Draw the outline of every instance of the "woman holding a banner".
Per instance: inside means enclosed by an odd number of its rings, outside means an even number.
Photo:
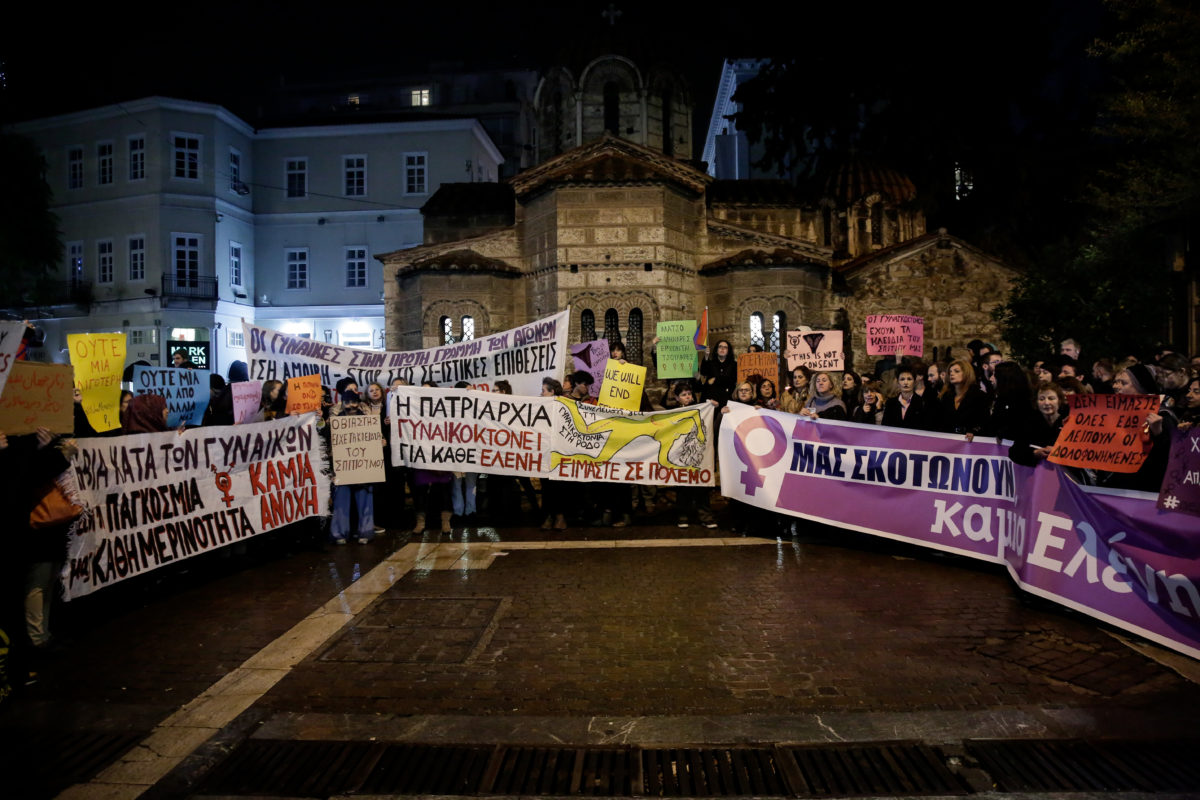
[[[916,392],[917,367],[910,364],[901,364],[896,371],[896,384],[899,391],[897,395],[888,399],[884,405],[882,424],[886,426],[913,429],[922,429],[926,428],[925,398]]]
[[[835,380],[831,373],[823,372],[818,374],[813,378],[811,386],[812,390],[809,400],[799,414],[813,419],[846,420],[847,414],[845,406],[836,389]]]
[[[963,434],[969,441],[982,431],[988,421],[990,401],[986,394],[979,388],[973,368],[968,360],[959,358],[952,361],[946,372],[947,383],[943,388],[940,401],[941,430],[945,432]]]
[[[1140,432],[1143,442],[1149,444],[1150,449],[1138,470],[1133,473],[1096,471],[1096,484],[1112,488],[1131,489],[1156,493],[1160,490],[1169,459],[1170,437],[1169,428],[1174,421],[1173,417],[1153,412],[1147,415],[1144,428]],[[1134,363],[1119,372],[1113,380],[1114,393],[1129,395],[1158,395],[1160,390],[1157,382],[1148,367],[1140,363]]]
[[[1052,382],[1045,382],[1039,385],[1037,392],[1037,417],[1027,431],[1022,435],[1014,438],[1014,444],[1010,447],[1009,458],[1016,463],[1028,466],[1035,466],[1042,460],[1049,456],[1065,421],[1064,409],[1065,405],[1065,396],[1059,386]]]

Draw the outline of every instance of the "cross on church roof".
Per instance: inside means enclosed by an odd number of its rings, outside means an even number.
[[[607,10],[601,12],[601,16],[608,19],[610,26],[614,26],[618,17],[622,15],[623,12],[616,8],[614,4],[610,3]]]

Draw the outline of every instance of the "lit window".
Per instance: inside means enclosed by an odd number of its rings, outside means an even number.
[[[461,318],[461,324],[462,336],[461,341],[469,341],[474,339],[475,335],[475,330],[473,317],[469,315],[466,315]]]
[[[344,156],[344,195],[350,197],[360,197],[366,195],[366,156]]]
[[[173,140],[173,154],[174,170],[173,174],[175,178],[190,180],[199,180],[200,150],[200,137],[188,135],[174,135]]]
[[[138,236],[128,238],[128,252],[129,256],[128,265],[128,279],[131,281],[141,281],[145,279],[145,237]]]
[[[142,136],[135,136],[128,139],[129,149],[129,163],[128,180],[133,181],[143,180],[145,177],[145,138]]]
[[[963,168],[961,164],[956,163],[954,169],[955,191],[955,196],[956,200],[962,200],[967,198],[973,190],[973,174],[968,170]]]
[[[765,345],[763,325],[764,320],[762,312],[753,312],[750,317],[750,344],[762,347]]]
[[[779,353],[781,345],[785,340],[786,320],[786,314],[782,311],[777,311],[773,316],[773,326],[771,334],[769,351],[775,353]]]
[[[242,287],[243,283],[242,264],[242,246],[238,243],[231,241],[229,245],[229,254],[230,284],[234,287]]]
[[[427,192],[426,171],[426,153],[406,153],[405,158],[405,194],[423,194]]]
[[[236,347],[240,348],[244,347],[244,331],[240,330],[235,330],[229,328],[228,343],[229,347]]]
[[[430,91],[427,87],[421,89],[415,89],[411,90],[411,106],[430,106]]]
[[[98,183],[102,185],[112,184],[114,178],[114,155],[113,144],[109,142],[97,144],[97,175]]]
[[[286,250],[287,289],[308,289],[308,253],[307,249],[300,248]]]
[[[307,196],[307,158],[297,158],[285,160],[285,171],[286,193],[287,198],[303,198]]]
[[[84,152],[82,147],[73,147],[68,150],[68,189],[79,189],[83,188],[84,182]]]
[[[97,242],[97,282],[104,284],[113,283],[113,244],[111,240]]]
[[[453,327],[453,323],[451,318],[447,316],[443,316],[440,320],[440,324],[442,333],[443,344],[454,344]]]
[[[346,286],[350,288],[367,286],[367,250],[363,247],[351,247],[345,249],[346,259]]]

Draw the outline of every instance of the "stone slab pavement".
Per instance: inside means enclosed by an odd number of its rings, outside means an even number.
[[[12,743],[59,731],[130,731],[145,738],[92,779],[65,789],[63,797],[182,796],[240,740],[259,738],[534,744],[669,744],[918,740],[934,744],[976,737],[1193,737],[1200,698],[1196,664],[1019,591],[999,568],[832,528],[807,524],[786,538],[733,537],[728,531],[656,525],[547,532],[529,528],[469,528],[413,540],[392,531],[368,545],[337,547],[279,538],[252,543],[247,553],[216,554],[116,586],[58,609],[54,625],[66,641],[41,665],[40,679],[0,712],[0,734]]]

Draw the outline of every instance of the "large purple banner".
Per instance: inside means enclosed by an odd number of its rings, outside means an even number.
[[[1193,516],[1156,509],[1156,495],[1138,492],[1096,491],[1078,486],[1055,465],[1044,464],[1034,469],[1013,464],[995,440],[968,442],[961,436],[912,432],[900,429],[818,420],[731,403],[723,418],[720,442],[722,494],[764,508],[1006,565],[1016,582],[1027,590],[1140,635],[1195,658],[1200,658],[1200,536]]]

